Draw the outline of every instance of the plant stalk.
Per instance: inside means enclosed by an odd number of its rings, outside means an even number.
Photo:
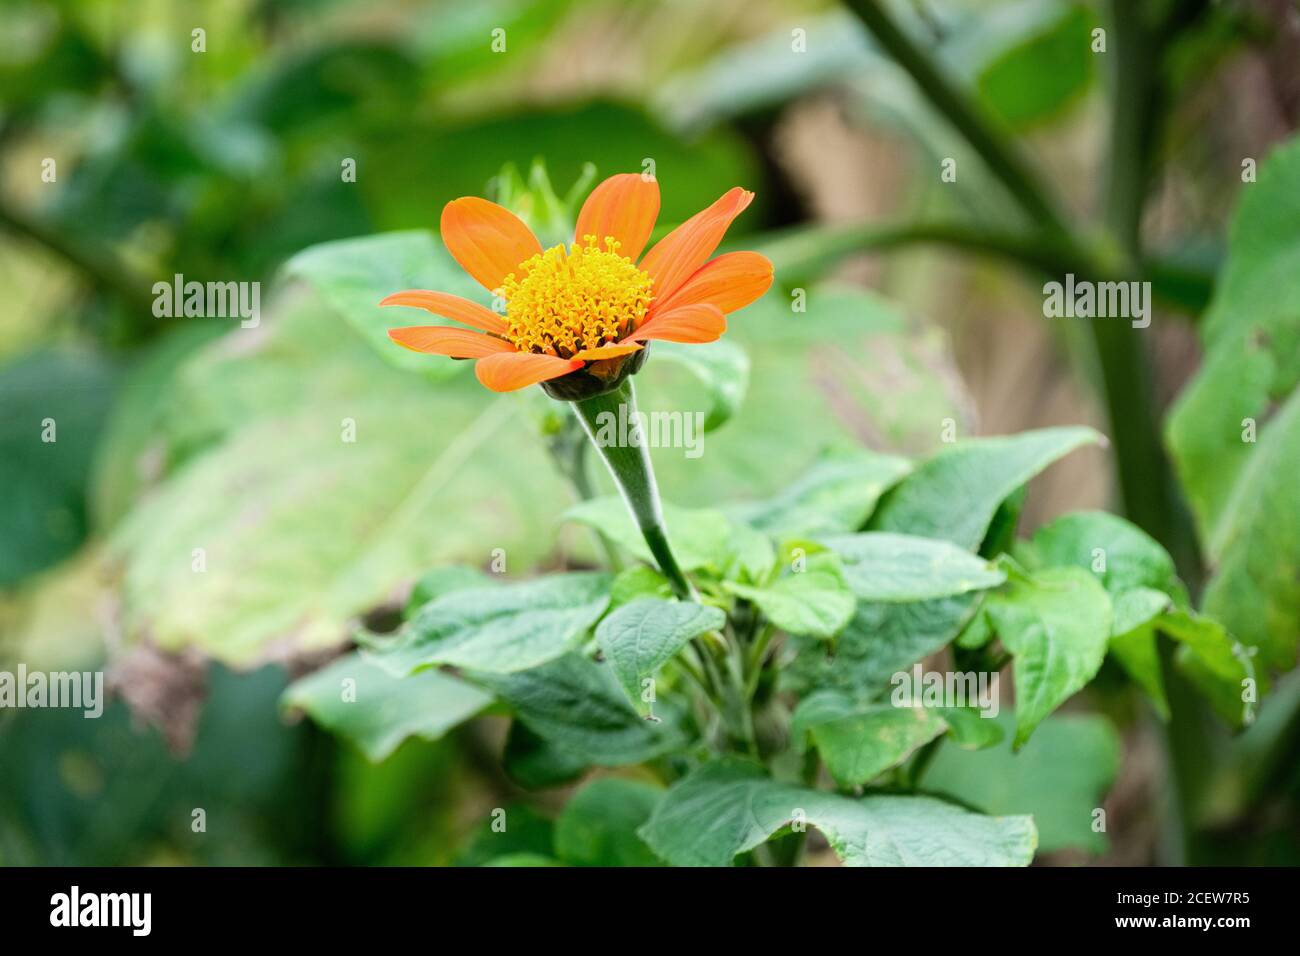
[[[592,445],[604,460],[653,557],[680,600],[697,600],[697,594],[677,562],[668,541],[659,495],[645,436],[640,429],[632,382],[630,378],[613,391],[573,402],[573,407]],[[621,420],[629,422],[632,430],[627,443],[602,440],[602,425]],[[613,418],[602,419],[607,414]]]
[[[1166,97],[1161,72],[1169,44],[1177,33],[1203,12],[1204,0],[1177,0],[1165,12],[1165,20],[1153,19],[1148,9],[1120,0],[1110,0],[1108,11],[1113,44],[1112,106],[1105,200],[1105,222],[1126,261],[1134,267],[1143,259],[1142,221]],[[1164,544],[1193,595],[1199,590],[1203,571],[1189,515],[1181,498],[1167,457],[1163,451],[1154,395],[1152,358],[1145,339],[1123,325],[1095,321],[1092,332],[1105,384],[1104,392],[1119,464],[1121,493],[1128,516]],[[1163,857],[1174,865],[1194,864],[1200,855],[1196,812],[1204,782],[1201,722],[1206,709],[1173,664],[1171,647],[1161,641],[1161,663],[1173,717],[1164,727],[1166,752],[1170,768],[1168,785],[1169,819],[1161,840]]]
[[[1058,280],[1068,272],[1079,278],[1100,282],[1132,279],[1130,272],[1117,269],[1116,264],[1104,262],[1101,253],[1079,243],[1063,244],[1047,236],[993,229],[951,221],[882,223],[872,222],[798,227],[780,232],[757,248],[773,261],[783,284],[800,285],[813,281],[850,255],[866,252],[885,253],[920,245],[936,245],[1021,267],[1032,276]],[[1210,300],[1213,289],[1213,273],[1166,259],[1151,256],[1142,261],[1139,273],[1150,281],[1153,300],[1195,322]]]
[[[1093,321],[1091,330],[1103,381],[1103,392],[1118,462],[1119,491],[1127,515],[1168,549],[1185,581],[1195,592],[1200,580],[1199,560],[1189,517],[1181,501],[1161,439],[1152,363],[1146,331],[1131,328],[1126,322]],[[1128,270],[1136,272],[1144,255],[1141,227],[1163,101],[1159,70],[1165,52],[1162,29],[1147,22],[1141,7],[1121,0],[1111,0],[1110,11],[1114,69],[1104,219]]]
[[[990,125],[985,116],[952,78],[901,28],[879,0],[848,0],[847,6],[867,27],[880,45],[911,77],[927,98],[967,141],[1025,212],[1051,232],[1063,237],[1071,237],[1070,232],[1052,196],[1028,161],[1015,146]]]

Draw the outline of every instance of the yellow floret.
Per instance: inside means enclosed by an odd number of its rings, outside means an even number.
[[[505,278],[500,291],[506,302],[507,336],[520,351],[551,354],[566,358],[586,348],[613,343],[637,327],[649,309],[652,279],[627,258],[618,254],[620,243],[612,237],[605,237],[603,249],[595,236],[589,235],[568,250],[560,244],[530,258]]]

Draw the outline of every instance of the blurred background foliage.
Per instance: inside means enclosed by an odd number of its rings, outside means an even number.
[[[557,816],[560,793],[527,794],[494,766],[506,721],[491,714],[439,741],[409,740],[378,766],[308,723],[287,722],[276,701],[290,678],[328,659],[359,621],[381,629],[422,569],[454,560],[480,565],[504,547],[511,575],[590,559],[591,541],[558,520],[572,498],[538,438],[546,400],[485,395],[461,363],[416,361],[384,343],[379,295],[410,286],[455,290],[467,281],[428,232],[448,199],[497,191],[505,164],[526,172],[540,156],[561,193],[593,163],[601,176],[653,162],[664,191],[660,233],[739,183],[758,193],[734,239],[771,252],[783,287],[744,313],[704,361],[749,384],[742,404],[699,461],[657,457],[666,497],[683,506],[735,502],[773,494],[828,448],[858,444],[915,455],[934,449],[948,417],[961,435],[1001,433],[1063,422],[1159,421],[1202,361],[1196,326],[1224,257],[1245,156],[1259,160],[1294,131],[1300,106],[1300,13],[1286,0],[1210,3],[1156,0],[1137,132],[1140,160],[1130,201],[1095,228],[1093,210],[1117,202],[1108,58],[1089,48],[1106,6],[1067,0],[914,0],[883,4],[1051,186],[1049,207],[1011,186],[864,24],[863,4],[784,0],[484,0],[455,2],[15,0],[6,6],[0,68],[0,666],[109,667],[115,699],[99,722],[68,711],[0,712],[0,863],[482,862],[491,856],[471,834],[492,806],[512,806],[511,854],[548,856],[582,821]],[[1296,754],[1300,684],[1283,678],[1253,728],[1234,739],[1194,711],[1172,744],[1130,687],[1107,669],[1071,713],[1053,719],[1022,755],[948,753],[932,768],[934,786],[993,812],[1035,812],[1049,862],[1179,860],[1171,830],[1194,833],[1197,861],[1300,861]],[[1151,327],[1149,382],[1116,405],[1105,341],[1041,315],[1038,274],[1125,260],[1147,269],[1164,307]],[[1021,518],[1024,531],[1061,510],[1121,504],[1170,548],[1198,588],[1202,555],[1178,539],[1186,506],[1142,520],[1144,489],[1167,482],[1156,430],[1154,457],[1123,462],[1117,483],[1103,454],[1079,454],[1036,481]],[[1292,483],[1240,491],[1269,511],[1220,515],[1224,491],[1248,469],[1215,473],[1192,411],[1181,413],[1194,474],[1218,474],[1190,492],[1210,558],[1227,566],[1280,511],[1295,523],[1294,446],[1271,454]],[[264,282],[262,325],[233,334],[233,320],[155,318],[149,288],[179,273],[189,279]],[[1279,314],[1297,303],[1294,228],[1261,222],[1276,232],[1280,263],[1261,279],[1242,265],[1210,328],[1236,357],[1268,283],[1291,282]],[[711,374],[664,359],[643,374],[642,405],[709,408],[736,402]],[[1200,406],[1216,405],[1241,377],[1229,356],[1214,364],[1227,385],[1199,384]],[[1273,532],[1274,574],[1294,573],[1298,531]],[[1285,402],[1295,372],[1286,358],[1253,407]],[[1104,796],[1112,825],[1107,839],[1078,823]],[[1197,797],[1176,811],[1162,803],[1175,772]],[[1296,600],[1286,582],[1227,604]],[[1126,208],[1136,207],[1142,242],[1126,249]],[[791,313],[789,289],[810,286],[806,311]],[[57,443],[37,441],[44,418],[57,421]],[[194,809],[207,810],[207,835],[191,831]],[[189,555],[201,545],[208,570],[195,576]],[[342,420],[356,422],[356,444],[340,442]],[[939,179],[942,160],[956,160],[956,183]],[[1267,625],[1295,633],[1298,614]],[[381,245],[348,239],[391,232]]]

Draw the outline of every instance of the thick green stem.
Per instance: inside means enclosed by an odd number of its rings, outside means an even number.
[[[1121,322],[1094,321],[1091,326],[1116,455],[1121,498],[1127,515],[1168,548],[1185,580],[1195,589],[1199,576],[1199,562],[1188,514],[1183,506],[1162,446],[1152,364],[1146,331]],[[1110,8],[1114,71],[1105,210],[1106,224],[1119,249],[1126,268],[1136,273],[1143,256],[1141,227],[1163,97],[1158,69],[1164,55],[1163,30],[1145,20],[1142,8],[1125,0],[1113,0]]]
[[[1142,222],[1166,96],[1161,71],[1169,44],[1175,35],[1204,10],[1204,0],[1177,0],[1166,9],[1164,21],[1152,18],[1151,9],[1123,0],[1110,0],[1109,13],[1113,47],[1112,102],[1105,207],[1106,224],[1127,265],[1136,272],[1143,258]],[[1095,321],[1092,326],[1118,464],[1121,493],[1128,516],[1163,543],[1194,593],[1200,586],[1201,563],[1190,521],[1162,446],[1154,393],[1152,361],[1146,338],[1125,325]],[[1198,856],[1195,809],[1203,780],[1203,737],[1200,727],[1205,708],[1172,663],[1170,647],[1163,641],[1160,654],[1173,717],[1165,726],[1166,750],[1170,764],[1168,824],[1163,835],[1164,858],[1175,865],[1195,862]]]
[[[1158,862],[1163,865],[1182,866],[1203,864],[1198,833],[1198,808],[1213,764],[1207,758],[1206,745],[1210,730],[1206,727],[1207,713],[1202,701],[1175,663],[1175,646],[1162,637],[1158,643],[1163,680],[1172,717],[1163,726],[1168,773],[1165,783],[1165,813],[1160,834]]]
[[[696,593],[672,554],[667,536],[656,482],[645,437],[640,427],[631,378],[614,391],[573,402],[573,406],[591,443],[604,460],[654,559],[680,599],[693,600]],[[628,426],[624,435],[623,422]]]
[[[1110,0],[1114,69],[1111,134],[1105,207],[1106,224],[1119,254],[1111,269],[1136,277],[1165,280],[1175,292],[1186,292],[1177,270],[1161,272],[1145,259],[1141,241],[1142,212],[1153,166],[1161,112],[1166,94],[1163,77],[1166,53],[1172,41],[1205,11],[1209,0],[1174,0],[1164,5],[1147,5],[1127,0]],[[1199,560],[1189,522],[1161,446],[1159,422],[1154,403],[1151,363],[1145,340],[1123,323],[1102,321],[1091,325],[1117,457],[1120,489],[1128,515],[1159,539],[1169,550],[1193,590],[1199,579]],[[848,4],[933,104],[960,131],[1024,210],[1041,223],[1054,248],[1046,260],[1028,256],[1013,243],[1000,252],[1039,267],[1054,267],[1059,251],[1067,261],[1096,262],[1098,258],[1069,231],[1046,190],[1015,149],[918,45],[899,28],[878,0],[848,0]],[[1185,763],[1195,756],[1175,740],[1170,744],[1184,845],[1190,844],[1191,775]],[[1196,714],[1200,706],[1195,700],[1183,705],[1183,721]],[[922,237],[954,242],[953,235]],[[1191,305],[1204,294],[1194,287]],[[1178,858],[1194,856],[1184,848]],[[970,237],[955,235],[958,244]]]
[[[925,50],[903,31],[879,0],[848,0],[847,6],[866,25],[882,48],[907,72],[929,100],[973,147],[991,171],[1026,212],[1049,230],[1062,236],[1068,236],[1069,232],[1055,202],[1033,168],[1011,141],[1001,135],[991,126],[982,112],[953,79],[944,72]]]
[[[1058,280],[1067,273],[1096,282],[1132,279],[1132,274],[1104,261],[1101,253],[1080,243],[1062,243],[1045,236],[991,229],[957,222],[911,222],[882,224],[873,222],[790,228],[761,244],[758,250],[772,259],[782,282],[789,286],[806,284],[827,272],[847,256],[868,252],[884,253],[920,245],[940,245],[972,255],[1014,264],[1039,277]],[[1151,282],[1152,296],[1160,305],[1182,312],[1194,321],[1208,303],[1213,287],[1212,273],[1160,258],[1148,258],[1141,264],[1140,274]]]
[[[906,70],[929,100],[967,140],[1019,204],[1042,228],[1041,249],[1031,256],[1016,242],[997,250],[1048,271],[1074,271],[1094,281],[1113,272],[1134,276],[1142,266],[1140,224],[1161,95],[1158,67],[1172,26],[1146,23],[1142,6],[1126,0],[1112,0],[1116,71],[1107,198],[1107,223],[1120,252],[1117,268],[1106,263],[1071,231],[1036,173],[1011,142],[987,118],[971,99],[893,19],[878,0],[850,0],[849,6],[869,28],[882,47]],[[1146,340],[1124,322],[1095,320],[1091,325],[1119,467],[1118,478],[1125,510],[1133,520],[1167,546],[1185,576],[1193,583],[1197,577],[1196,554],[1185,512],[1181,507],[1162,448]],[[1199,0],[1180,0],[1176,13],[1193,17]],[[931,238],[962,242],[970,237],[947,232]]]

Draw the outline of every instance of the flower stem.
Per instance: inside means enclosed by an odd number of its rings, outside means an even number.
[[[606,464],[654,559],[680,600],[696,600],[696,594],[674,557],[666,533],[658,491],[645,436],[641,430],[636,408],[634,390],[630,378],[612,391],[573,402],[573,406],[587,436]],[[628,434],[621,434],[621,426],[625,421]]]

